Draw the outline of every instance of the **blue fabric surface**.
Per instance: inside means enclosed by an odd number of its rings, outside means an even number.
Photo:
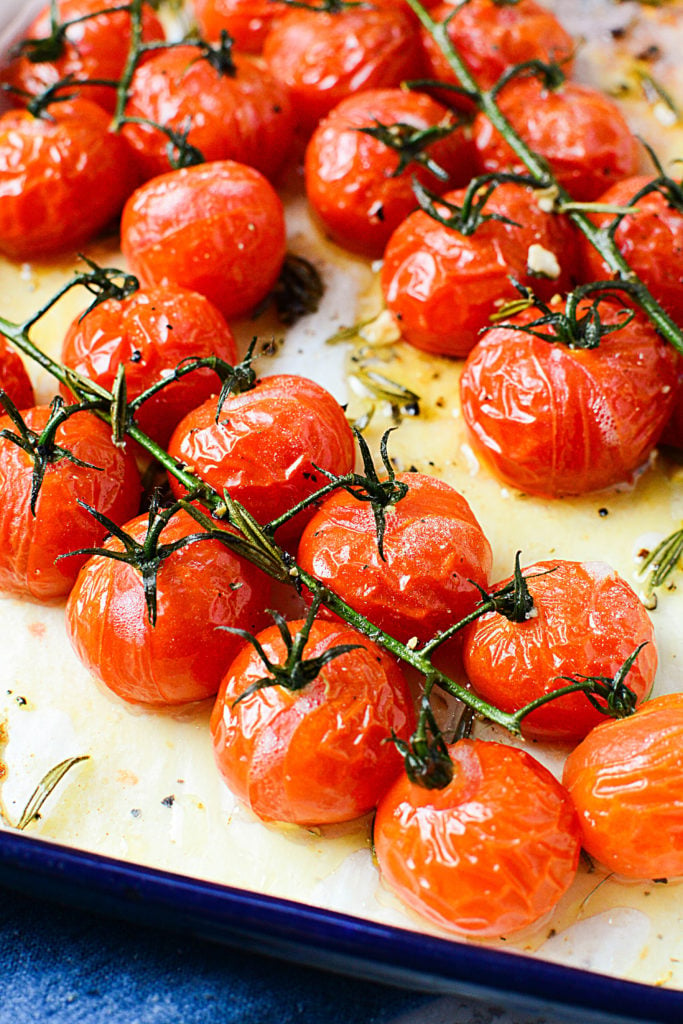
[[[20,896],[0,887],[0,947],[3,967],[0,971],[0,1024],[26,1024],[38,1021],[53,1024],[230,1024],[286,1024],[313,1021],[329,1024],[386,1024],[397,1016],[425,1003],[427,997],[249,955],[179,935],[144,928]]]

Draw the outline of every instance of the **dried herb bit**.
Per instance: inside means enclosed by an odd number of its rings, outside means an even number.
[[[361,364],[352,375],[379,401],[386,402],[390,405],[393,419],[397,423],[405,416],[415,417],[420,415],[420,396],[409,388],[378,373]]]
[[[280,322],[288,326],[293,324],[304,316],[317,311],[324,294],[324,286],[321,276],[313,264],[304,258],[287,252],[279,278],[272,292],[272,299]]]
[[[640,571],[641,575],[646,576],[646,593],[651,596],[654,590],[668,583],[676,570],[681,567],[681,560],[683,556],[683,527],[666,537],[651,551],[643,558]]]
[[[30,822],[38,816],[40,810],[47,799],[54,791],[61,781],[74,765],[89,759],[87,755],[68,758],[52,768],[45,774],[30,797],[20,817],[15,826],[17,830],[24,830]]]
[[[594,708],[605,716],[616,718],[626,718],[636,711],[637,696],[628,686],[625,681],[640,651],[647,645],[647,640],[639,645],[625,661],[613,677],[596,676],[592,677],[581,675],[557,677],[584,691],[586,696]],[[563,690],[555,691],[558,696],[567,691]]]
[[[417,727],[408,743],[393,734],[392,739],[403,759],[405,770],[411,782],[427,789],[443,789],[451,782],[453,775],[453,767],[444,738],[439,728],[432,710],[429,697],[431,686],[428,682],[422,697]]]
[[[373,138],[395,151],[398,157],[398,163],[391,177],[397,177],[404,172],[409,165],[418,164],[431,172],[435,177],[444,182],[448,180],[448,173],[425,152],[433,143],[450,135],[460,124],[449,115],[439,124],[423,129],[404,122],[396,122],[388,125],[375,120],[374,127],[361,127],[356,130]]]

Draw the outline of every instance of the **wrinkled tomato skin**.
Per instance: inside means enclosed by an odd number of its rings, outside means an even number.
[[[491,547],[465,499],[447,484],[421,473],[398,474],[396,479],[409,485],[408,494],[387,511],[383,561],[378,550],[374,515],[368,502],[358,500],[342,490],[327,499],[303,532],[297,559],[301,566],[383,630],[405,643],[415,637],[422,643],[468,614],[481,599],[475,582],[486,589],[491,566]]]
[[[11,61],[3,79],[18,89],[35,96],[71,75],[79,82],[79,93],[85,98],[111,113],[115,110],[116,94],[114,87],[105,85],[80,85],[86,79],[104,79],[116,81],[122,77],[126,64],[131,42],[131,21],[129,12],[108,9],[122,6],[119,0],[58,0],[57,9],[60,23],[84,18],[67,29],[63,54],[55,61],[32,62],[25,56],[20,56]],[[163,41],[165,37],[163,26],[149,5],[145,3],[142,14],[142,40],[146,43]],[[51,36],[50,4],[49,3],[25,31],[24,39],[45,39]],[[69,85],[68,92],[73,93],[75,88]]]
[[[218,41],[222,31],[227,31],[233,40],[237,50],[257,54],[261,52],[265,39],[275,20],[291,10],[289,5],[271,0],[194,0],[194,13],[202,35],[212,41]]]
[[[421,210],[412,213],[394,232],[387,245],[380,280],[387,307],[396,318],[404,341],[424,351],[452,357],[466,357],[502,302],[520,297],[510,277],[530,287],[545,300],[569,287],[575,275],[577,244],[573,227],[564,217],[542,212],[531,189],[511,182],[498,186],[486,202],[484,213],[506,217],[515,224],[485,219],[469,236],[444,225]],[[531,245],[539,245],[554,256],[560,271],[558,276],[544,278],[532,275],[527,268]],[[448,191],[442,198],[454,205],[462,205],[466,190]],[[448,216],[447,208],[439,208],[437,201],[437,210]]]
[[[85,502],[119,524],[137,512],[140,498],[140,479],[133,457],[112,444],[110,428],[94,414],[81,412],[72,416],[56,430],[56,443],[96,468],[80,466],[65,458],[48,465],[35,507],[35,517],[31,514],[30,501],[33,461],[18,445],[7,439],[0,439],[0,491],[3,497],[0,507],[0,591],[47,603],[58,600],[68,594],[87,556],[57,558],[74,550],[99,544],[107,532],[77,501]],[[49,407],[34,407],[22,413],[27,426],[38,433],[44,428],[49,416]],[[17,430],[8,416],[0,417],[0,429]]]
[[[391,233],[417,207],[412,182],[415,177],[424,186],[434,192],[466,185],[473,174],[473,155],[470,141],[463,129],[457,129],[429,146],[425,152],[448,176],[444,182],[419,163],[411,161],[398,176],[399,155],[389,146],[365,133],[361,129],[402,124],[423,131],[436,126],[455,123],[449,111],[425,94],[398,89],[365,90],[342,101],[319,125],[308,144],[305,159],[305,180],[308,200],[329,236],[344,248],[372,258],[381,258]]]
[[[640,197],[635,204],[638,210],[621,218],[614,232],[614,241],[631,268],[648,288],[654,297],[678,324],[683,324],[683,212],[668,203],[662,193],[654,191]],[[628,206],[636,195],[652,181],[646,174],[627,178],[613,185],[597,199],[598,203],[621,207]],[[583,279],[589,281],[612,279],[613,274],[596,249],[582,235],[580,255],[582,259]],[[613,214],[590,212],[588,216],[599,227],[606,228],[615,218]]]
[[[633,715],[623,719],[607,721],[593,730],[569,756],[565,764],[563,779],[577,810],[581,827],[583,845],[588,854],[619,875],[635,879],[669,879],[683,876],[683,797],[681,793],[681,780],[683,769],[683,693],[662,696],[648,702]]]
[[[513,622],[497,612],[486,613],[465,630],[463,642],[464,670],[474,690],[484,699],[510,713],[568,683],[567,676],[613,677],[641,643],[646,643],[624,681],[641,703],[650,692],[658,663],[653,624],[641,602],[628,583],[604,563],[582,563],[557,560],[536,563],[523,571],[534,603],[534,615],[523,622]],[[558,698],[536,710],[523,720],[522,733],[527,738],[566,743],[578,741],[605,718],[581,692]],[[499,590],[509,579],[492,587]]]
[[[0,252],[14,260],[38,259],[76,248],[93,237],[118,215],[126,199],[137,183],[133,160],[126,141],[109,129],[110,118],[100,107],[85,99],[51,104],[45,116],[37,118],[24,110],[11,110],[0,116]]]
[[[282,85],[271,76],[263,62],[252,56],[234,54],[235,74],[221,74],[202,55],[202,50],[195,46],[182,46],[160,52],[138,67],[133,77],[125,110],[126,117],[145,119],[182,133],[188,129],[187,142],[199,150],[205,161],[232,160],[254,167],[269,178],[274,178],[287,156],[293,140],[294,118],[288,94]],[[134,150],[143,180],[171,171],[168,152],[169,140],[165,133],[148,125],[127,122],[122,130]]]
[[[639,314],[628,325],[602,338],[596,349],[572,349],[563,344],[548,342],[517,329],[499,327],[486,333],[468,357],[460,382],[462,411],[473,445],[504,482],[524,492],[551,497],[582,494],[626,482],[645,464],[670,414],[678,385],[678,355]],[[604,324],[621,323],[624,312],[617,304],[603,300],[598,308]],[[510,321],[523,326],[539,315],[533,308]]]
[[[413,910],[445,930],[471,938],[490,938],[507,935],[531,925],[548,914],[574,880],[580,851],[579,826],[567,793],[551,773],[525,751],[500,744],[478,740],[461,740],[448,749],[455,768],[452,782],[443,789],[428,790],[410,782],[407,776],[400,777],[379,803],[374,826],[375,849],[383,879]]]
[[[122,250],[132,271],[144,286],[175,284],[202,293],[215,304],[227,319],[248,313],[264,299],[277,281],[286,251],[285,223],[282,202],[266,178],[254,169],[233,161],[218,161],[170,172],[150,180],[134,192],[124,207],[121,225]]]
[[[565,82],[558,90],[548,90],[536,79],[513,81],[499,93],[498,102],[501,111],[519,135],[535,153],[545,159],[558,182],[576,201],[593,202],[614,182],[635,174],[639,161],[639,145],[616,104],[598,90],[573,82]],[[491,173],[502,171],[525,173],[525,167],[502,136],[483,113],[475,118],[473,132],[480,172]]]
[[[479,86],[484,89],[490,89],[506,70],[516,64],[535,59],[559,63],[567,75],[571,69],[575,43],[554,15],[533,0],[522,0],[514,4],[501,4],[491,0],[472,0],[461,6],[451,21],[448,30],[449,37]],[[438,45],[427,31],[422,29],[422,42],[426,57],[426,73],[428,77],[452,84],[458,84],[458,80]],[[443,101],[464,109],[472,109],[471,102],[452,91],[443,91]],[[453,4],[443,2],[430,12],[434,20],[440,23],[453,14]]]
[[[421,47],[413,18],[406,10],[394,5],[381,4],[365,7],[349,7],[338,13],[323,13],[300,9],[292,10],[274,24],[264,43],[263,55],[273,74],[289,91],[301,133],[310,134],[321,118],[327,114],[344,98],[365,89],[399,86],[403,80],[420,77],[422,69]]]
[[[282,374],[262,378],[251,390],[229,396],[223,404],[217,424],[217,400],[210,399],[184,417],[171,437],[168,450],[173,457],[190,468],[221,495],[226,488],[232,498],[242,503],[259,522],[264,524],[282,515],[300,501],[327,483],[327,478],[317,467],[339,476],[351,472],[355,461],[354,437],[342,408],[329,392],[313,381],[299,376]],[[297,540],[314,510],[310,509],[300,513],[279,531],[278,540]],[[181,495],[184,489],[173,476],[168,476],[174,493]]]
[[[314,623],[303,656],[315,658],[336,645],[355,644],[359,647],[328,662],[316,679],[295,693],[278,685],[263,688],[234,704],[248,686],[264,676],[264,664],[250,644],[240,652],[224,677],[211,720],[214,752],[218,768],[231,790],[262,819],[312,826],[350,821],[369,812],[402,769],[401,757],[391,740],[392,734],[407,741],[415,726],[414,710],[408,687],[396,663],[373,643],[348,626],[320,620]],[[271,662],[282,663],[287,655],[277,627],[268,628],[258,638]],[[304,622],[293,622],[288,627],[293,636]]]
[[[32,384],[21,357],[7,342],[4,337],[0,334],[0,387],[19,410],[34,406],[34,393]]]
[[[131,401],[185,359],[216,356],[234,365],[237,359],[236,345],[232,332],[215,306],[198,293],[175,287],[140,289],[124,300],[110,299],[94,307],[71,324],[65,336],[62,349],[62,363],[110,391],[113,387],[119,366],[125,366],[127,397]],[[188,412],[220,390],[220,379],[212,369],[200,368],[170,384],[142,405],[135,418],[141,429],[159,443],[165,445],[178,422]],[[63,395],[68,399],[71,393],[63,386]]]
[[[95,554],[82,568],[66,606],[67,634],[76,653],[89,672],[119,697],[130,703],[153,706],[172,706],[203,700],[216,694],[223,673],[243,641],[224,627],[254,630],[263,626],[263,607],[269,584],[261,572],[231,552],[217,540],[198,540],[175,551],[163,561],[157,575],[157,617],[154,627],[149,621],[140,571],[123,562]],[[162,544],[171,544],[186,536],[205,532],[186,512],[178,512],[160,534]],[[145,537],[148,520],[146,513],[123,525],[126,532],[140,543]],[[115,551],[124,550],[120,541],[109,538],[104,546]]]

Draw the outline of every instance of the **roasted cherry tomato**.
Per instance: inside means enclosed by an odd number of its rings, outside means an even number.
[[[412,183],[414,176],[429,190],[440,192],[468,183],[472,175],[472,150],[468,136],[446,109],[425,94],[398,89],[364,90],[342,101],[317,127],[306,150],[305,169],[306,192],[310,204],[332,239],[347,249],[374,258],[381,257],[391,233],[417,205]],[[439,129],[451,130],[445,137],[437,137],[424,147],[416,141],[422,132],[426,136]],[[384,130],[395,140],[393,145],[374,135],[367,134],[366,129],[373,131]],[[439,177],[429,169],[432,165],[439,167]],[[417,152],[418,159],[411,159],[410,151]]]
[[[220,71],[207,59],[200,47],[187,45],[161,51],[136,69],[129,91],[124,116],[137,120],[125,124],[123,130],[137,156],[144,179],[170,171],[169,138],[166,133],[147,124],[138,123],[137,118],[163,126],[185,137],[188,144],[199,150],[205,161],[234,160],[256,168],[271,179],[287,157],[293,138],[294,120],[288,93],[258,58],[247,55],[226,56],[226,68]]]
[[[261,379],[249,390],[228,397],[219,410],[216,398],[210,399],[184,417],[174,432],[169,444],[168,452],[221,494],[226,490],[263,524],[273,521],[328,482],[322,470],[342,476],[353,469],[355,454],[353,435],[342,408],[332,395],[314,381],[296,375],[275,375]],[[313,508],[299,514],[283,527],[277,537],[287,539],[298,537],[313,513]],[[171,487],[179,495],[184,490],[174,477],[170,476]]]
[[[0,387],[19,410],[34,406],[34,395],[32,383],[22,360],[16,351],[10,347],[4,337],[0,334]]]
[[[118,214],[137,181],[132,158],[127,142],[109,129],[109,117],[99,106],[86,100],[53,103],[42,116],[36,117],[24,110],[11,110],[0,116],[0,252],[13,259],[27,260],[45,257],[69,249],[75,249],[98,233]]]
[[[270,184],[257,170],[232,161],[219,161],[170,172],[153,179],[134,192],[124,208],[121,229],[121,245],[131,269],[144,286],[175,284],[205,294],[228,318],[249,312],[265,298],[276,282],[284,259],[286,246],[283,204]]]
[[[298,556],[300,565],[382,629],[406,643],[414,637],[422,643],[467,615],[481,599],[475,583],[487,587],[491,563],[491,548],[466,500],[445,482],[422,474],[405,472],[395,479],[408,485],[408,493],[387,510],[383,542],[384,558],[380,555],[374,514],[369,502],[357,499],[345,491],[336,492],[326,500],[302,534]]]
[[[419,77],[422,69],[422,57],[419,36],[413,18],[406,9],[397,5],[381,4],[349,6],[333,13],[295,8],[275,22],[264,43],[263,54],[272,72],[289,90],[299,125],[304,132],[310,133],[321,118],[346,97],[363,89],[399,86],[403,80]]]
[[[476,939],[503,936],[531,925],[552,910],[574,879],[580,851],[579,825],[568,794],[550,772],[526,752],[503,744],[463,739],[448,749],[454,766],[453,780],[444,789],[426,789],[411,782],[406,775],[399,778],[379,802],[374,827],[375,851],[384,880],[412,909],[445,930]]]
[[[610,184],[635,173],[639,162],[638,144],[616,103],[596,89],[568,81],[556,89],[547,89],[537,80],[514,80],[502,90],[498,97],[499,108],[515,130],[534,152],[544,158],[555,177],[575,200],[595,201]],[[473,131],[481,172],[510,171],[525,173],[525,167],[502,136],[483,113],[475,118]]]
[[[116,522],[122,522],[137,513],[140,496],[140,481],[133,456],[113,444],[109,427],[91,412],[80,412],[71,416],[56,429],[56,450],[47,456],[47,464],[33,514],[30,506],[35,459],[8,436],[0,438],[0,487],[3,497],[0,508],[0,590],[45,602],[59,599],[69,592],[87,556],[60,557],[78,549],[99,544],[108,530],[77,502],[84,502]],[[33,407],[22,413],[25,425],[39,437],[47,423],[50,412],[49,407]],[[18,436],[17,426],[7,416],[1,416],[0,428]],[[88,466],[80,465],[61,452],[60,447]]]
[[[533,612],[525,621],[515,622],[496,612],[488,612],[465,630],[463,646],[464,669],[475,692],[503,710],[513,712],[568,683],[567,677],[603,677],[612,680],[640,644],[646,644],[636,658],[624,681],[640,703],[649,693],[658,667],[653,625],[643,605],[628,583],[605,563],[584,563],[557,560],[536,563],[523,571],[533,602]],[[577,692],[546,703],[523,720],[523,735],[546,740],[576,741],[605,719],[583,693]],[[493,586],[496,591],[503,583]]]
[[[211,720],[214,751],[219,770],[232,791],[262,819],[314,826],[349,821],[370,811],[401,770],[401,760],[391,735],[407,740],[415,726],[413,705],[408,687],[396,663],[368,639],[346,625],[317,620],[313,625],[302,657],[314,660],[340,644],[358,646],[329,660],[316,677],[301,689],[291,690],[282,685],[269,685],[243,696],[248,687],[269,674],[256,649],[248,644],[237,656],[223,680]],[[257,637],[268,659],[275,664],[284,664],[287,652],[278,628],[273,626]],[[304,625],[300,620],[287,625],[292,637]]]
[[[438,23],[450,18],[448,36],[479,86],[484,89],[490,89],[509,67],[531,60],[560,63],[566,73],[570,72],[575,42],[553,14],[533,0],[470,0],[454,9],[454,4],[442,3],[432,10],[431,15]],[[428,77],[451,84],[460,84],[438,44],[424,28],[422,38],[425,51]],[[455,91],[443,91],[441,95],[454,106],[470,109],[471,105],[467,99]]]
[[[463,414],[475,448],[486,457],[498,476],[520,491],[549,496],[580,494],[625,482],[646,462],[670,415],[678,384],[678,356],[641,314],[624,324],[626,311],[613,301],[601,300],[597,310],[604,325],[625,325],[602,338],[597,348],[580,348],[538,338],[522,329],[543,314],[535,307],[511,319],[511,327],[500,326],[485,334],[468,357],[460,383]],[[582,317],[589,307],[585,301],[578,306]],[[554,335],[553,325],[540,329]],[[550,310],[559,311],[564,307],[554,304]]]
[[[124,300],[108,299],[73,322],[66,333],[62,350],[62,363],[111,391],[119,366],[124,364],[128,401],[135,398],[186,359],[216,356],[232,365],[237,359],[235,340],[221,313],[201,294],[176,287],[169,286],[139,290]],[[168,385],[141,406],[135,419],[144,432],[162,444],[166,444],[174,428],[184,415],[220,390],[220,379],[212,369],[200,368]]]
[[[250,53],[260,53],[267,35],[274,21],[285,13],[291,10],[290,5],[272,0],[194,0],[194,13],[200,29],[205,38],[215,41],[219,39],[223,31],[227,31],[238,50]]]
[[[683,449],[683,384],[680,384],[677,392],[672,411],[660,439],[660,443],[681,449]]]
[[[89,79],[106,80],[116,82],[122,77],[128,58],[131,41],[131,15],[118,0],[57,0],[57,15],[60,26],[71,24],[55,43],[56,53],[45,60],[35,61],[31,59],[38,51],[38,45],[25,46],[22,54],[11,61],[3,78],[14,87],[32,95],[39,95],[46,89],[71,76],[75,79],[81,95],[112,113],[115,107],[116,95],[114,86],[98,84],[83,85]],[[47,5],[25,32],[25,39],[39,44],[52,38],[51,5]],[[147,43],[165,39],[163,27],[149,4],[144,3],[142,13],[142,41]],[[68,84],[68,94],[74,94],[75,84]]]
[[[486,200],[479,223],[457,220],[445,223],[423,210],[414,211],[396,230],[387,244],[380,280],[387,306],[396,319],[404,340],[425,351],[448,356],[466,356],[502,302],[520,297],[511,278],[534,289],[537,295],[547,298],[568,288],[576,271],[576,237],[568,219],[541,211],[533,189],[514,182],[498,185]],[[461,208],[465,198],[465,189],[446,193],[442,198],[451,208],[436,200],[433,205],[437,215],[451,221],[454,209]]]
[[[683,810],[681,802],[681,779],[683,771],[683,693],[664,695],[648,702],[630,717],[606,722],[594,729],[570,755],[565,764],[563,779],[578,813],[584,847],[589,854],[617,874],[636,879],[668,879],[683,876]]]
[[[152,625],[146,604],[141,570],[126,562],[101,555],[91,556],[80,573],[66,607],[67,632],[77,655],[89,671],[115,694],[132,703],[151,705],[176,705],[205,699],[216,693],[223,674],[243,642],[225,626],[253,631],[264,624],[263,606],[270,588],[266,576],[228,549],[219,539],[199,539],[178,548],[162,560],[156,576],[156,622]],[[176,513],[161,532],[160,544],[173,546],[188,536],[206,533],[185,511]],[[148,515],[142,515],[125,524],[123,530],[140,544],[147,534]],[[118,554],[124,550],[121,540],[109,537],[104,546]]]
[[[635,211],[616,218],[615,214],[593,213],[588,214],[595,224],[604,229],[618,219],[614,234],[615,242],[632,269],[649,289],[654,297],[678,324],[683,324],[683,270],[681,256],[683,252],[683,206],[674,204],[662,190],[647,191],[634,202],[634,197],[651,184],[652,178],[644,175],[627,178],[613,185],[597,199],[598,203],[623,208],[633,204]],[[614,275],[596,249],[582,237],[583,278],[588,281],[610,279]]]

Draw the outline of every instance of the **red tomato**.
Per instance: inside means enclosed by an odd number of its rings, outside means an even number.
[[[683,385],[680,385],[677,392],[672,411],[660,439],[660,443],[678,448],[683,448]]]
[[[570,73],[575,42],[552,13],[533,0],[520,0],[514,3],[502,3],[497,0],[471,0],[459,6],[449,25],[448,36],[479,86],[484,89],[490,89],[508,68],[520,63],[535,59],[561,64],[566,73]],[[423,28],[422,39],[425,52],[428,77],[447,83],[458,84],[458,80],[441,50],[428,32]],[[442,22],[454,13],[453,3],[441,3],[430,13],[436,22]],[[444,91],[443,95],[452,105],[467,109],[469,102],[454,91]]]
[[[375,258],[381,257],[391,233],[417,205],[412,186],[413,176],[432,191],[443,192],[448,187],[466,185],[472,175],[472,154],[469,140],[463,129],[452,130],[447,137],[432,142],[423,153],[447,175],[444,181],[422,164],[411,159],[398,174],[400,157],[396,150],[361,130],[379,125],[422,132],[441,126],[454,126],[455,120],[446,109],[425,94],[398,89],[376,89],[363,91],[342,101],[318,126],[308,145],[305,161],[306,191],[309,202],[332,239],[347,249]]]
[[[294,375],[274,375],[260,379],[252,389],[229,396],[222,406],[217,420],[217,401],[213,397],[191,412],[180,422],[169,443],[168,450],[172,456],[188,466],[220,494],[227,489],[231,497],[241,502],[258,521],[264,524],[278,517],[326,483],[327,479],[316,467],[341,476],[352,471],[355,458],[354,438],[341,406],[326,390],[312,380]],[[297,538],[313,513],[312,509],[301,513],[282,528],[284,539]],[[171,476],[171,486],[176,494],[183,494],[182,486]]]
[[[9,346],[3,335],[0,334],[0,388],[5,392],[16,407],[20,410],[34,405],[34,396],[33,387],[23,362],[21,358],[15,350]]]
[[[615,242],[632,269],[649,289],[654,297],[679,324],[683,324],[683,270],[681,264],[683,249],[683,210],[670,203],[660,191],[651,191],[637,200],[634,213],[622,216],[614,233]],[[621,207],[628,206],[635,196],[651,182],[652,178],[644,175],[627,178],[611,186],[597,201],[601,204],[605,203]],[[584,267],[584,279],[588,281],[611,279],[613,274],[596,249],[582,236],[582,255]],[[600,227],[607,227],[615,218],[612,214],[589,213],[591,220]]]
[[[359,647],[332,659],[312,682],[294,692],[281,685],[264,687],[235,703],[251,684],[268,674],[256,650],[248,644],[237,656],[223,680],[211,720],[214,750],[218,768],[231,790],[262,819],[308,825],[324,825],[352,820],[370,811],[401,769],[401,758],[391,739],[393,733],[407,741],[416,725],[409,689],[396,663],[368,639],[344,624],[319,621],[314,622],[303,654],[306,659],[319,657],[331,648],[344,644],[355,644]],[[269,659],[276,664],[285,662],[286,649],[277,627],[270,627],[257,637]],[[287,624],[292,636],[304,625],[302,621]]]
[[[35,117],[24,110],[11,110],[0,116],[0,252],[14,260],[40,259],[68,249],[75,249],[98,233],[118,214],[136,182],[131,153],[125,140],[109,130],[109,116],[98,106],[85,99],[52,104],[43,116]]]
[[[220,161],[171,172],[153,179],[142,186],[130,197],[123,211],[121,230],[122,250],[133,272],[144,286],[175,284],[203,293],[229,318],[249,312],[265,298],[277,280],[286,252],[285,224],[282,202],[266,179],[256,170],[232,161]]]
[[[639,879],[668,879],[683,875],[683,809],[681,799],[681,777],[683,770],[683,693],[665,695],[648,702],[631,717],[607,721],[592,731],[566,760],[563,779],[579,815],[584,849],[616,874]]]
[[[575,877],[580,849],[579,826],[567,793],[551,773],[525,751],[497,743],[463,739],[448,749],[455,768],[452,782],[443,789],[427,789],[412,783],[404,774],[379,802],[374,828],[375,851],[384,880],[412,909],[445,930],[476,939],[503,936],[531,925],[552,910]]]
[[[528,493],[550,496],[586,493],[629,480],[645,462],[657,441],[670,414],[678,383],[677,353],[658,334],[644,316],[637,315],[629,324],[603,337],[597,349],[583,349],[545,341],[516,328],[501,326],[485,334],[469,356],[460,383],[463,414],[475,448],[487,458],[498,476],[510,485]],[[606,325],[622,322],[624,310],[614,302],[601,300],[598,313]],[[534,307],[510,321],[521,327],[541,315]],[[588,308],[585,302],[578,307],[581,314]]]
[[[141,573],[130,564],[100,555],[91,556],[80,573],[66,607],[67,632],[76,653],[88,670],[118,696],[132,703],[151,705],[175,705],[201,700],[216,693],[222,675],[243,641],[222,626],[253,630],[262,626],[264,597],[268,592],[268,581],[260,571],[231,552],[219,540],[196,540],[165,557],[157,573],[157,613],[155,626],[149,622]],[[184,537],[205,532],[186,512],[177,512],[161,533],[161,544],[172,544]],[[143,514],[124,525],[124,530],[140,543],[147,534],[148,516]],[[109,538],[103,546],[118,553],[124,549],[119,539]]]
[[[463,648],[465,672],[474,690],[489,702],[510,713],[567,684],[566,676],[613,677],[641,643],[646,642],[624,681],[641,702],[650,692],[658,664],[652,621],[633,589],[604,563],[583,563],[557,560],[536,563],[523,571],[534,602],[534,615],[523,622],[513,622],[497,612],[488,612],[465,630]],[[605,718],[581,692],[556,699],[537,710],[523,720],[523,734],[528,737],[562,742],[579,740]]]
[[[404,642],[416,637],[422,643],[471,612],[481,598],[474,582],[487,587],[491,563],[491,548],[465,499],[446,483],[421,473],[398,474],[396,479],[409,485],[408,494],[387,510],[383,560],[379,554],[374,516],[370,504],[340,490],[327,499],[308,525],[301,538],[297,560],[301,566],[383,630]]]
[[[264,42],[273,22],[291,9],[286,3],[279,3],[274,0],[194,0],[194,13],[202,35],[209,40],[218,41],[222,31],[227,31],[232,38],[237,49],[245,52],[260,53]]]
[[[575,200],[590,201],[597,199],[613,181],[635,174],[639,161],[638,144],[616,104],[597,89],[567,81],[557,90],[547,90],[537,79],[512,81],[498,96],[499,108],[519,135],[533,151],[545,159],[557,180]],[[509,170],[525,174],[526,168],[485,115],[478,114],[474,123],[474,138],[481,170],[486,173]]]
[[[206,161],[233,160],[255,167],[269,178],[275,176],[288,154],[293,138],[294,120],[288,93],[259,59],[248,55],[234,55],[234,72],[221,73],[206,60],[200,47],[188,45],[162,51],[137,68],[133,78],[125,111],[126,117],[145,119],[183,133],[189,128],[188,143],[198,149]],[[126,123],[122,130],[136,153],[144,180],[171,170],[168,156],[169,138],[164,132],[144,124]]]
[[[71,324],[63,342],[62,363],[111,391],[119,365],[125,366],[128,399],[132,400],[187,358],[215,355],[233,365],[238,359],[232,333],[219,311],[203,295],[176,287],[140,289],[124,300],[110,299],[96,306]],[[213,370],[197,369],[165,388],[142,405],[136,419],[141,429],[164,446],[176,425],[185,414],[220,390],[220,380]],[[66,397],[69,389],[62,388]]]
[[[11,85],[32,95],[39,95],[46,89],[71,75],[80,83],[88,79],[119,81],[125,69],[131,43],[131,20],[129,11],[110,9],[123,7],[119,0],[57,0],[57,12],[60,24],[74,21],[66,31],[62,50],[57,59],[33,63],[27,54],[13,59],[4,77]],[[83,96],[113,113],[116,101],[115,88],[110,86],[92,85],[80,89]],[[163,27],[149,4],[143,4],[142,37],[144,42],[162,41],[165,37]],[[49,3],[26,30],[25,39],[44,40],[51,37],[51,9]],[[69,87],[68,92],[73,93],[73,87]]]
[[[348,6],[335,14],[294,8],[274,24],[265,40],[263,54],[272,72],[289,90],[299,124],[304,132],[310,133],[321,118],[346,97],[363,89],[399,86],[403,80],[419,77],[423,68],[419,36],[412,16],[400,6],[389,4]]]
[[[56,430],[56,444],[92,466],[80,466],[65,457],[48,463],[35,506],[35,516],[31,513],[30,500],[34,460],[14,442],[0,437],[0,487],[3,497],[0,509],[0,590],[46,602],[58,599],[68,594],[86,557],[78,556],[56,559],[61,555],[100,543],[107,532],[77,501],[83,501],[116,522],[121,522],[137,512],[140,495],[140,481],[133,457],[112,443],[110,428],[94,414],[82,412],[73,415]],[[35,407],[23,412],[27,428],[40,434],[47,423],[49,412],[48,407]],[[8,416],[1,416],[0,427],[17,434],[16,428]]]
[[[485,203],[484,215],[494,214],[508,218],[513,224],[491,219],[482,221],[470,235],[443,224],[422,210],[415,211],[394,232],[387,246],[381,274],[381,284],[387,306],[397,320],[404,340],[418,348],[437,354],[460,357],[468,353],[503,302],[520,297],[510,277],[532,288],[540,297],[548,298],[569,288],[575,272],[576,242],[574,230],[566,218],[544,212],[539,208],[533,189],[513,183],[498,185]],[[533,272],[535,252],[540,252],[552,276],[539,276]],[[443,199],[457,206],[463,205],[465,189],[444,194]],[[436,201],[437,212],[449,217],[449,210]]]

